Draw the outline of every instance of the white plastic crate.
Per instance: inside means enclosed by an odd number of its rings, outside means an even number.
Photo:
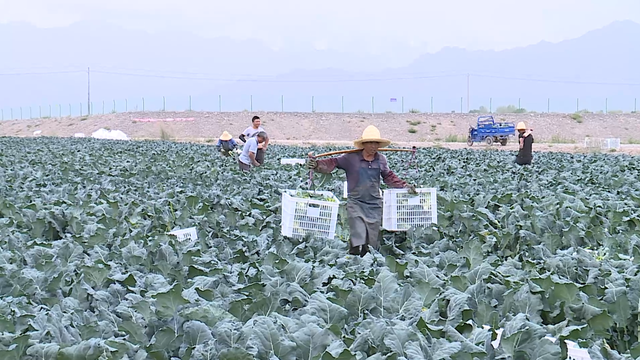
[[[306,162],[306,160],[302,159],[296,159],[286,158],[288,159],[283,158],[282,160],[281,158],[281,164],[286,165],[286,164],[291,165],[300,164],[304,165]]]
[[[388,189],[383,191],[383,229],[391,231],[398,231],[407,230],[411,227],[422,227],[437,223],[437,200],[435,188],[419,188],[415,190],[419,193],[416,195],[409,194],[407,189]]]
[[[195,227],[190,227],[192,228],[181,229],[175,230],[167,233],[176,236],[178,241],[184,241],[188,239],[193,240],[198,240],[197,231]]]
[[[620,148],[620,138],[598,138],[586,137],[584,143],[585,148],[608,150],[611,149],[616,149],[616,150]]]
[[[296,190],[283,190],[282,195],[282,208],[281,233],[285,236],[295,238],[302,238],[306,235],[312,235],[316,237],[331,239],[335,238],[335,233],[337,221],[338,211],[340,203],[333,193],[326,191],[316,191],[315,193],[334,199],[334,201],[326,201],[307,198],[296,197]]]

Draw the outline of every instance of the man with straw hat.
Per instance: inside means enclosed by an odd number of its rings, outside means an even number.
[[[237,145],[237,143],[227,131],[224,131],[222,135],[220,137],[218,142],[216,146],[217,146],[218,150],[224,155],[227,156],[231,155],[232,151],[236,149]]]
[[[388,166],[386,157],[378,151],[379,148],[388,146],[392,141],[382,138],[378,129],[374,126],[368,126],[363,132],[362,137],[354,141],[354,146],[362,151],[344,154],[339,157],[319,160],[312,157],[307,160],[307,167],[321,173],[330,173],[336,168],[346,171],[348,192],[347,209],[350,232],[350,254],[364,256],[369,250],[369,245],[378,250],[380,246],[379,236],[382,219],[383,202],[380,192],[380,178],[391,188],[408,188],[411,193],[416,193],[415,186],[409,185],[390,170]]]
[[[518,130],[519,147],[519,151],[514,162],[519,165],[530,165],[532,161],[533,157],[532,152],[532,145],[534,141],[532,133],[533,129],[527,129],[527,128],[524,122],[519,122],[516,127],[517,132]]]

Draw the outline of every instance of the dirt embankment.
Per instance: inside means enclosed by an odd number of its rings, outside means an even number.
[[[214,143],[223,131],[228,131],[237,137],[250,124],[252,116],[259,115],[273,143],[288,144],[316,144],[329,143],[349,145],[353,139],[359,137],[366,126],[372,124],[378,127],[383,135],[400,145],[439,146],[454,148],[466,148],[466,136],[469,126],[475,126],[477,114],[460,114],[384,113],[376,114],[354,113],[347,114],[333,113],[226,112],[128,112],[93,116],[4,121],[0,127],[0,136],[33,136],[36,130],[42,136],[72,136],[76,133],[83,133],[87,136],[100,128],[120,130],[135,139],[148,139],[169,138],[179,141],[191,141]],[[524,122],[534,130],[536,151],[564,151],[577,152],[590,151],[584,147],[584,138],[619,138],[623,145],[618,152],[640,154],[640,114],[546,114],[507,114],[493,115],[497,121]],[[512,142],[504,147],[493,145],[495,149],[515,150],[517,146]],[[487,148],[485,144],[474,144],[472,148]]]

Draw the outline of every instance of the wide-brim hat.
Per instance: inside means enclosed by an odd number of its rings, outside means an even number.
[[[363,149],[363,143],[368,142],[376,142],[380,143],[380,147],[385,147],[391,144],[391,140],[387,139],[381,137],[380,132],[375,126],[371,125],[364,129],[362,136],[358,139],[354,141],[354,146],[359,149]]]
[[[220,140],[224,141],[228,141],[228,140],[232,139],[232,135],[226,131],[225,130],[221,136],[220,135]]]
[[[524,122],[519,122],[516,127],[516,130],[526,130],[526,126]]]

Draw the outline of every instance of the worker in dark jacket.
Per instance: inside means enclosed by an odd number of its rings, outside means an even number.
[[[379,147],[384,147],[390,145],[390,140],[381,138],[379,130],[373,126],[368,126],[364,131],[362,137],[354,142],[355,147],[363,151],[345,154],[335,158],[317,160],[313,157],[307,160],[307,167],[321,173],[330,173],[336,168],[346,171],[348,192],[347,209],[350,232],[350,254],[364,256],[369,250],[369,245],[378,250],[380,246],[379,235],[382,221],[383,201],[380,192],[380,181],[381,177],[388,186],[394,188],[408,188],[410,193],[416,194],[415,186],[409,185],[398,177],[389,169],[386,157],[377,151]]]
[[[530,165],[533,159],[532,152],[532,146],[534,139],[532,133],[533,129],[527,129],[527,128],[524,122],[519,122],[516,127],[517,132],[518,130],[519,147],[519,151],[517,155],[515,160],[516,164],[521,165]]]

